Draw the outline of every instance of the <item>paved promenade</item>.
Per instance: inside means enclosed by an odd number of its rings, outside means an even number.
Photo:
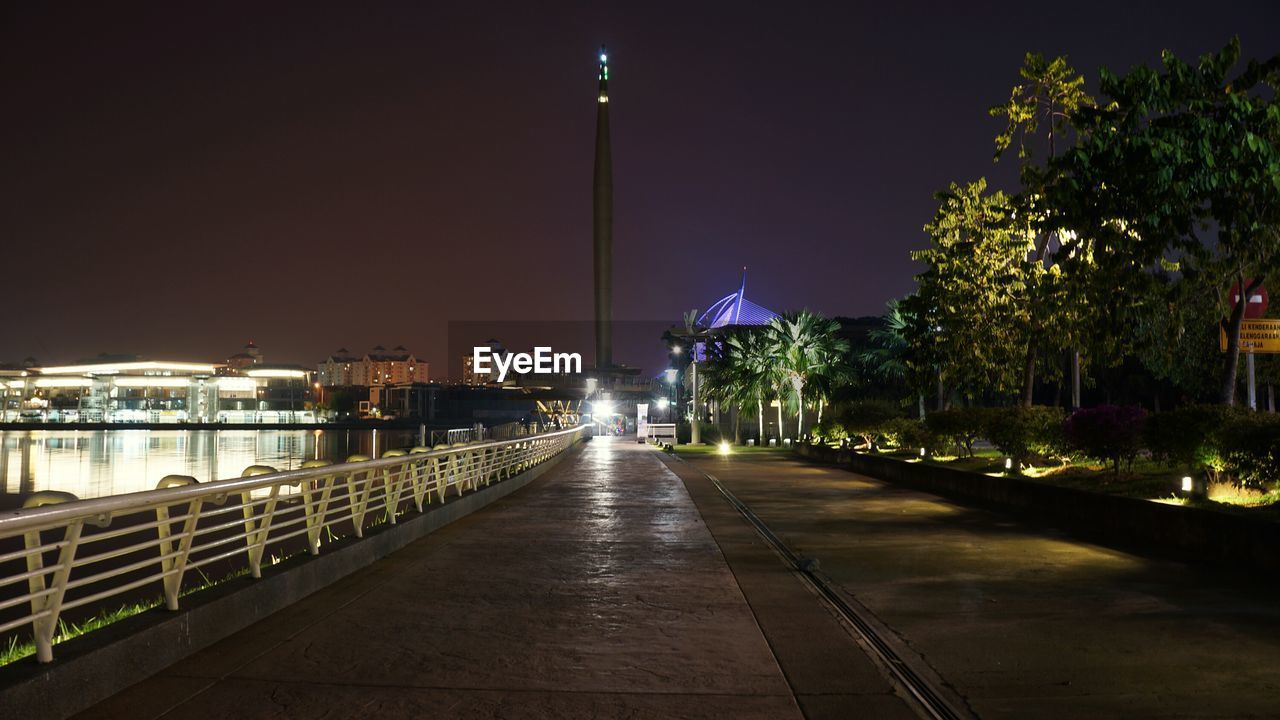
[[[795,551],[820,561],[822,571],[874,614],[984,718],[1280,718],[1280,590],[1274,578],[1252,577],[1135,555],[1094,544],[1002,514],[984,511],[838,469],[813,465],[781,452],[738,452],[726,458],[715,455],[694,457],[691,465],[717,477]]]
[[[526,489],[446,528],[88,710],[85,718],[388,718],[450,717],[573,718],[692,718],[913,717],[835,618],[793,577],[723,500],[698,490],[707,520],[682,482],[650,448],[623,439],[592,440]]]

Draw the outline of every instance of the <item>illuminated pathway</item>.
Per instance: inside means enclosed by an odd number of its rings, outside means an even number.
[[[736,535],[715,530],[727,517],[700,514],[681,480],[667,470],[656,451],[622,439],[594,439],[529,487],[432,535],[85,712],[91,718],[358,717],[681,717],[784,718],[815,717],[913,717],[864,654],[830,614],[735,517]]]
[[[1119,717],[1280,717],[1280,610],[1276,586],[1264,587],[1257,580],[1128,554],[1027,525],[1001,515],[957,505],[928,494],[896,487],[842,470],[809,465],[780,453],[739,453],[727,459],[713,456],[693,460],[691,465],[714,475],[795,551],[819,560],[821,570],[903,639],[917,661],[932,667],[982,718]],[[697,479],[690,479],[690,488],[698,498]]]

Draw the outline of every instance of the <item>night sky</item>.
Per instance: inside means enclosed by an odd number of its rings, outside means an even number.
[[[922,246],[936,189],[983,175],[1007,182],[1014,162],[991,166],[992,138],[1001,126],[985,109],[1007,98],[1026,50],[1064,54],[1092,79],[1098,68],[1157,62],[1162,47],[1197,56],[1240,34],[1246,57],[1280,52],[1280,2],[1100,2],[975,4],[759,3],[584,4],[408,3],[6,3],[0,11],[0,229],[4,318],[0,361],[65,362],[107,351],[171,359],[222,359],[253,338],[271,361],[313,364],[333,349],[405,345],[443,370],[448,320],[588,320],[591,312],[591,181],[597,45],[609,44],[615,195],[615,315],[620,319],[673,321],[737,288],[741,266],[750,266],[748,298],[778,311],[806,307],[829,314],[871,315],[914,286],[908,250]]]

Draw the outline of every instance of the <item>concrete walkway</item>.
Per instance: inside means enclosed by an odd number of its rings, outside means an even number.
[[[821,570],[894,631],[984,718],[1280,718],[1280,610],[1276,582],[1139,556],[1085,542],[1062,533],[838,469],[812,465],[781,452],[739,452],[727,458],[710,454],[690,460],[695,467],[716,476],[794,550],[821,562]]]
[[[865,707],[864,717],[910,717],[910,713],[822,605],[746,534],[735,535],[731,553],[750,574],[753,607],[682,481],[665,467],[656,451],[625,440],[600,438],[590,442],[530,486],[84,712],[84,718],[167,718],[652,717],[788,718],[830,716],[848,717],[849,707]],[[746,526],[728,515],[715,515],[714,522],[736,533]],[[836,700],[822,701],[828,683],[820,678],[835,678]]]

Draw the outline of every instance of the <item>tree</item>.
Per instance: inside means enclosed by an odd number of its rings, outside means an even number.
[[[1027,82],[1014,86],[1009,102],[990,108],[992,117],[1007,117],[1008,127],[996,137],[996,161],[1017,139],[1021,179],[1027,196],[1034,199],[1040,195],[1044,173],[1030,162],[1033,150],[1029,146],[1043,129],[1049,159],[1056,157],[1059,138],[1071,128],[1071,123],[1082,108],[1095,106],[1095,101],[1083,89],[1084,79],[1061,55],[1048,62],[1039,53],[1027,53],[1020,75]],[[1062,302],[1062,288],[1055,275],[1029,273],[1029,277],[1040,281],[1028,285],[1028,320],[1030,325],[1024,369],[1022,403],[1027,406],[1032,405],[1038,347],[1052,336],[1061,348],[1068,335],[1059,321],[1051,333],[1045,314],[1062,321],[1061,314],[1074,306]],[[1039,228],[1029,261],[1047,267],[1053,264],[1049,246],[1060,229],[1050,225]],[[1078,350],[1072,354],[1073,404],[1078,406],[1079,396]]]
[[[1234,405],[1239,352],[1239,337],[1247,295],[1280,267],[1280,125],[1280,108],[1275,97],[1280,84],[1280,55],[1261,63],[1250,60],[1242,72],[1233,72],[1241,56],[1238,40],[1231,40],[1221,52],[1206,54],[1194,67],[1165,51],[1161,70],[1138,66],[1122,77],[1102,70],[1101,88],[1108,101],[1098,107],[1083,109],[1075,123],[1081,139],[1052,166],[1046,184],[1053,199],[1050,205],[1061,225],[1078,231],[1081,244],[1067,250],[1091,256],[1104,286],[1127,288],[1125,281],[1166,268],[1186,267],[1204,274],[1223,292],[1234,282],[1247,289],[1235,303],[1226,303],[1228,352],[1220,377],[1219,401]],[[1140,297],[1121,292],[1118,313],[1132,307]],[[1214,232],[1213,239],[1199,237],[1204,232]]]
[[[1020,348],[1028,347],[1030,328],[1028,295],[1045,269],[1026,260],[1034,240],[1028,212],[1015,198],[998,191],[989,193],[984,179],[960,186],[953,183],[947,192],[939,193],[939,210],[926,229],[932,242],[928,249],[912,252],[912,258],[925,264],[926,270],[917,276],[919,291],[903,301],[901,307],[911,318],[909,338],[919,356],[938,368],[940,384],[974,395],[986,392],[1009,393],[1019,386]]]
[[[797,438],[803,435],[804,388],[819,377],[835,375],[849,349],[849,343],[839,335],[839,323],[806,310],[772,319],[766,331],[767,345],[786,386],[790,389],[797,405]]]
[[[911,388],[918,398],[918,410],[920,417],[924,417],[924,387],[930,382],[925,377],[928,368],[921,366],[909,337],[912,319],[900,300],[894,299],[887,303],[882,326],[868,332],[869,346],[858,358],[871,377],[885,383],[904,384]]]

